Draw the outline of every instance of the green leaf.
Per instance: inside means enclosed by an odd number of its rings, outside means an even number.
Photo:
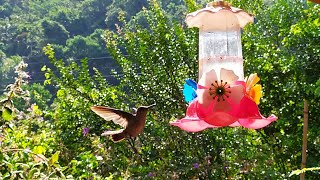
[[[44,85],[50,85],[51,84],[51,80],[45,80],[44,83]]]
[[[46,71],[47,68],[45,64],[41,69],[41,71]]]
[[[45,73],[45,77],[46,79],[50,79],[51,76],[50,73]]]
[[[53,165],[58,162],[59,156],[60,151],[57,151],[57,152],[53,154],[49,162],[50,165]]]
[[[33,153],[38,154],[44,154],[46,150],[43,146],[35,146],[33,149]]]
[[[59,98],[63,98],[65,95],[65,91],[61,89],[57,91],[57,97]]]
[[[313,21],[314,25],[319,27],[320,25],[320,21],[318,17],[317,19],[316,19]]]
[[[2,153],[0,151],[0,164],[4,159],[4,157]]]
[[[33,112],[35,112],[39,110],[39,107],[36,105],[34,105],[33,108]]]
[[[2,112],[2,116],[4,120],[9,121],[13,119],[12,114],[12,110],[10,108],[6,107],[4,107]]]
[[[315,96],[320,97],[320,78],[316,83]]]
[[[33,177],[35,173],[41,171],[37,168],[33,168],[29,171],[28,178],[29,179],[34,179],[34,177]]]

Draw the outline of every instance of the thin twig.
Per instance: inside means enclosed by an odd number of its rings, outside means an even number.
[[[35,153],[29,150],[23,149],[14,148],[12,149],[5,149],[0,151],[1,152],[11,152],[22,151],[26,151],[26,152],[36,156],[43,160],[44,161],[48,162],[48,161],[43,155],[43,157],[38,154]]]

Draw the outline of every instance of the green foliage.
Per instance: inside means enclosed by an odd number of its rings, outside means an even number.
[[[79,156],[64,163],[60,163],[67,160],[62,158],[60,149],[65,150],[61,145],[58,134],[56,130],[55,124],[51,122],[50,113],[41,110],[37,105],[33,105],[25,112],[17,110],[14,105],[16,103],[17,97],[26,91],[22,89],[23,85],[22,81],[25,73],[23,69],[26,65],[22,62],[17,68],[18,76],[16,81],[13,85],[8,85],[9,91],[5,94],[6,98],[1,102],[0,133],[0,177],[6,179],[37,179],[46,178],[63,179],[88,178],[101,179],[101,176],[94,172],[93,170],[97,168],[98,164],[102,157],[89,152]],[[107,175],[112,179],[112,174]]]
[[[0,161],[0,176],[4,178],[32,179],[34,179],[49,177],[53,178],[56,177],[63,177],[62,169],[58,165],[54,165],[49,163],[46,157],[53,153],[51,149],[58,145],[55,140],[53,133],[49,131],[50,126],[48,123],[42,122],[41,123],[33,117],[27,120],[22,120],[17,123],[9,128],[4,127],[1,133],[3,139],[1,141],[1,148],[0,153],[3,157]],[[31,129],[31,125],[38,125],[38,129],[35,131]],[[38,151],[41,147],[42,151]]]
[[[0,121],[0,125],[1,125],[6,121],[11,121],[13,118],[13,114],[16,110],[14,106],[13,100],[17,98],[24,98],[28,95],[28,91],[24,91],[21,87],[22,85],[27,84],[25,80],[28,76],[26,72],[23,70],[27,67],[27,63],[26,65],[22,60],[15,68],[15,72],[17,73],[17,76],[14,83],[7,85],[4,94],[5,97],[0,101],[1,110],[0,111],[1,116]]]
[[[320,79],[319,79],[316,84],[315,95],[318,97],[320,97]]]
[[[61,172],[61,167],[56,164],[50,164],[44,155],[50,155],[57,146],[57,141],[55,141],[55,133],[49,130],[53,127],[50,123],[44,122],[42,116],[41,118],[42,113],[37,106],[33,106],[32,110],[26,114],[17,110],[14,105],[14,101],[19,97],[24,97],[29,95],[21,87],[25,82],[26,74],[23,69],[28,65],[22,62],[15,68],[18,75],[14,83],[7,86],[8,91],[5,94],[6,98],[1,101],[2,115],[0,119],[0,175],[2,178],[15,179],[31,179],[49,177],[61,177],[65,176]]]
[[[12,116],[12,110],[11,109],[7,107],[3,107],[1,111],[2,118],[6,121],[9,121],[13,119]]]
[[[100,176],[92,172],[92,168],[91,164],[97,165],[97,159],[88,159],[82,158],[79,162],[86,165],[79,166],[77,159],[73,159],[67,165],[62,167],[60,162],[61,155],[59,149],[60,147],[56,131],[51,130],[55,129],[54,125],[48,121],[44,120],[41,116],[37,115],[39,110],[34,107],[32,111],[28,113],[20,113],[20,115],[15,117],[15,120],[9,124],[1,127],[0,136],[0,176],[3,178],[31,179],[50,178],[68,179],[73,178],[101,178]],[[87,152],[87,156],[91,156],[96,157],[92,154]]]
[[[85,37],[79,35],[67,40],[67,49],[65,50],[65,54],[69,57],[77,58],[81,59],[87,57],[101,57],[106,55],[106,51],[102,42],[101,38],[103,31],[98,29],[92,35]]]
[[[15,103],[15,107],[20,110],[27,110],[30,105],[35,104],[41,109],[43,110],[47,110],[49,102],[52,101],[52,96],[50,92],[42,85],[39,84],[39,83],[36,83],[32,84],[27,84],[21,87],[28,92],[28,98],[22,98],[16,99]]]
[[[0,4],[0,18],[2,18],[9,17],[11,14],[13,10],[13,6],[10,6],[10,4],[6,2],[4,2]]]
[[[107,18],[106,16],[105,22],[107,26],[107,28],[111,30],[115,30],[116,28],[115,24],[116,24],[120,25],[122,22],[118,20],[119,13],[124,12],[126,12],[126,16],[124,18],[127,20],[129,20],[134,16],[140,11],[142,10],[142,8],[147,6],[148,5],[147,0],[134,1],[128,0],[120,0],[116,1],[113,1],[107,8],[107,14],[106,12]]]
[[[11,80],[11,82],[15,80],[13,78],[14,76],[14,68],[20,61],[21,63],[21,57],[17,56],[15,56],[7,57],[5,53],[0,50],[0,86],[1,90],[4,89],[5,89],[5,85],[9,83]]]
[[[55,87],[54,102],[48,109],[50,95],[40,84],[26,85],[27,74],[21,69],[17,68],[18,75],[13,84],[9,84],[1,101],[0,132],[0,177],[15,179],[35,179],[46,178],[69,179],[130,179],[233,179],[286,179],[293,175],[306,171],[306,178],[317,179],[320,171],[311,171],[319,168],[310,168],[294,171],[300,167],[302,136],[303,98],[310,102],[309,110],[308,167],[319,166],[320,153],[319,122],[320,91],[319,68],[319,6],[295,0],[261,1],[231,1],[232,4],[254,14],[257,20],[255,24],[246,26],[242,37],[246,75],[257,71],[263,86],[264,95],[259,106],[262,113],[266,115],[275,113],[280,119],[262,130],[255,131],[241,128],[210,129],[199,133],[187,133],[169,125],[169,122],[184,115],[186,106],[181,92],[185,78],[197,79],[198,29],[186,29],[180,18],[184,14],[202,8],[201,4],[191,0],[186,0],[184,4],[179,1],[141,1],[65,0],[41,1],[37,0],[19,1],[1,0],[0,5],[0,42],[1,86],[5,87],[7,80],[3,80],[13,72],[11,67],[15,66],[20,59],[11,55],[36,55],[45,43],[50,42],[55,43],[44,48],[45,55],[50,59],[51,64],[41,68],[46,78],[44,84]],[[89,107],[93,105],[104,105],[129,111],[130,107],[155,103],[158,105],[148,115],[145,130],[138,138],[116,143],[99,135],[106,130],[120,128],[111,122],[106,122],[90,111]],[[110,54],[119,65],[120,71],[113,70],[120,83],[118,86],[111,86],[97,69],[89,69],[88,60],[83,58],[81,61],[63,60],[71,57],[78,58],[107,55],[102,48],[105,43]],[[61,38],[55,38],[51,31],[60,32]],[[82,133],[84,128],[90,129],[87,134]],[[104,33],[105,26],[111,28]],[[105,42],[100,38],[103,34]]]
[[[38,0],[18,1],[13,1],[5,0],[0,6],[0,33],[2,34],[0,38],[0,47],[5,46],[0,49],[10,56],[14,55],[27,56],[41,55],[41,49],[46,43],[65,45],[67,39],[72,38],[78,35],[85,37],[91,35],[97,29],[102,29],[109,28],[115,30],[115,25],[118,21],[117,17],[120,10],[128,11],[128,18],[130,18],[141,10],[144,5],[147,5],[147,1],[121,1],[99,0],[86,0],[82,1],[66,0],[57,0],[43,1],[39,2]]]
[[[318,108],[319,104],[319,98],[314,97],[315,83],[319,78],[317,75],[319,65],[318,61],[319,53],[315,48],[319,45],[312,41],[316,41],[317,31],[313,24],[307,24],[315,21],[319,13],[318,7],[308,4],[308,6],[300,1],[296,1],[288,2],[284,0],[278,1],[267,8],[263,9],[256,15],[257,23],[248,27],[243,37],[244,42],[245,68],[248,72],[257,72],[261,78],[264,94],[260,107],[263,113],[272,111],[277,114],[280,119],[272,126],[265,128],[265,133],[269,136],[268,141],[273,142],[278,142],[279,146],[273,149],[278,152],[274,154],[279,169],[289,172],[299,168],[301,159],[302,129],[303,105],[303,99],[308,99],[309,103],[309,121],[308,166],[318,166],[318,160],[313,160],[319,158],[319,152],[318,135],[319,119],[316,114],[320,113]],[[311,178],[316,178],[318,175],[314,173],[306,175]],[[303,35],[298,30],[303,29]]]
[[[90,76],[86,58],[82,60],[80,66],[75,62],[71,62],[68,66],[61,60],[55,60],[54,53],[52,47],[49,45],[44,48],[44,52],[49,58],[51,62],[59,72],[58,74],[53,72],[51,68],[43,67],[42,69],[45,73],[46,79],[45,84],[52,84],[58,87],[56,95],[56,99],[54,104],[55,108],[54,117],[58,133],[67,149],[71,151],[82,151],[91,149],[90,143],[89,139],[83,138],[82,129],[86,127],[90,128],[91,133],[101,134],[104,129],[108,128],[108,126],[104,126],[104,121],[100,119],[94,120],[95,119],[89,107],[94,104],[98,104],[114,106],[115,104],[119,104],[118,95],[119,94],[114,87],[111,87],[97,70],[94,77]]]
[[[95,156],[92,152],[88,151],[87,152],[79,153],[79,154],[75,159],[71,160],[70,164],[71,168],[70,168],[66,171],[71,174],[73,174],[73,176],[81,178],[90,178],[97,173],[94,172],[96,172],[99,166],[99,161],[103,160],[101,156]]]
[[[318,74],[320,73],[319,68],[315,68],[320,66],[319,59],[320,61],[320,47],[319,43],[320,39],[318,35],[320,32],[320,19],[319,15],[320,11],[320,7],[309,4],[308,8],[301,12],[301,18],[291,26],[288,37],[283,40],[283,43],[288,47],[289,51],[294,57],[299,68],[299,73],[304,75],[305,85],[305,90],[308,95],[310,95],[310,99],[312,99],[312,95],[314,92],[314,85],[319,78]]]
[[[42,60],[45,59],[42,52],[42,48],[49,43],[55,48],[57,59],[71,59],[94,58],[111,57],[105,49],[105,44],[101,36],[106,28],[115,32],[116,28],[115,24],[119,24],[118,16],[121,11],[126,11],[126,18],[128,21],[135,15],[140,12],[144,6],[148,6],[147,0],[133,1],[123,0],[119,1],[103,0],[84,0],[80,1],[70,0],[57,0],[41,1],[37,0],[15,1],[4,0],[0,7],[0,41],[0,51],[2,51],[9,57],[18,55],[24,57],[26,62],[30,64],[30,68],[32,68],[32,74],[37,73],[41,73],[37,64],[43,64]],[[178,18],[173,16],[173,20],[183,18],[181,14],[183,10],[182,1],[173,1],[174,5],[180,5],[176,7],[173,5],[166,7],[169,12],[173,12],[179,14]],[[35,76],[32,81],[38,82],[43,81],[43,76]],[[109,76],[109,71],[101,73],[105,76]],[[46,59],[44,63],[49,63]]]
[[[69,37],[69,33],[65,28],[64,26],[57,22],[53,21],[48,21],[46,20],[41,23],[44,33],[44,38],[45,38],[47,43],[59,44],[64,45]],[[58,37],[60,38],[57,38]]]

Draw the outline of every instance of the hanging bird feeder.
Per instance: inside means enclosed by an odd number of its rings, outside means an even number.
[[[180,119],[170,123],[171,124],[189,132],[197,132],[209,128],[215,128],[228,126],[232,127],[241,126],[248,128],[255,129],[263,128],[278,118],[273,115],[267,118],[261,115],[257,106],[262,95],[261,91],[262,87],[256,83],[260,80],[257,74],[251,74],[248,78],[244,78],[241,39],[241,30],[247,23],[253,22],[254,17],[241,9],[233,7],[228,3],[223,1],[216,1],[208,4],[207,7],[194,12],[187,15],[186,22],[189,27],[195,27],[199,28],[199,83],[189,79],[185,83],[183,92],[185,100],[189,103],[185,118]]]
[[[214,68],[218,73],[222,67],[223,68],[233,70],[235,74],[239,76],[239,78],[243,80],[243,61],[242,57],[241,34],[240,28],[244,27],[248,22],[253,22],[254,17],[240,9],[232,7],[226,2],[222,1],[215,2],[209,3],[206,8],[194,12],[187,15],[186,20],[188,27],[195,27],[199,28],[199,79],[206,72]]]

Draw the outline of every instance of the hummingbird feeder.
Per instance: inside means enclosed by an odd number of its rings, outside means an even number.
[[[273,115],[266,118],[261,115],[257,106],[262,95],[261,91],[262,89],[261,85],[256,83],[261,79],[255,74],[251,74],[248,78],[244,78],[241,38],[241,30],[247,23],[253,22],[254,17],[241,9],[233,7],[228,3],[224,1],[216,1],[210,3],[204,8],[187,15],[186,22],[189,28],[194,27],[199,28],[199,79],[198,83],[190,79],[186,80],[183,91],[186,100],[189,104],[184,118],[171,122],[171,125],[177,126],[183,130],[190,132],[197,132],[209,128],[215,128],[228,126],[232,127],[241,126],[248,128],[255,129],[263,128],[278,119]]]

